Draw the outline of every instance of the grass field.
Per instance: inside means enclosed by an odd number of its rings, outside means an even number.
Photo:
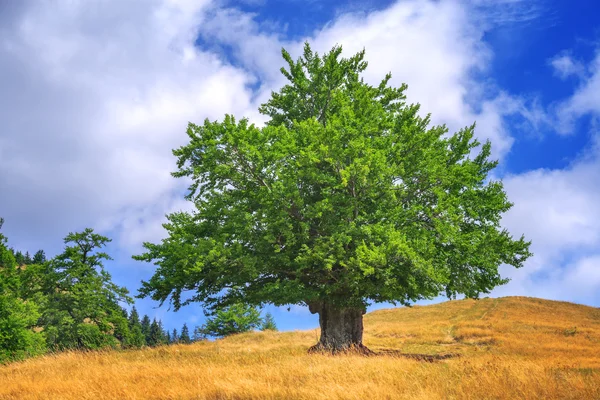
[[[365,316],[365,344],[375,351],[398,350],[403,353],[436,354],[458,354],[454,358],[433,362],[420,361],[397,355],[383,355],[367,357],[353,355],[331,356],[306,354],[307,348],[318,340],[318,331],[273,333],[269,332],[241,334],[219,341],[122,352],[68,353],[43,357],[0,367],[0,399],[315,399],[600,399],[600,309],[568,303],[521,297],[452,301],[436,305],[375,311]]]

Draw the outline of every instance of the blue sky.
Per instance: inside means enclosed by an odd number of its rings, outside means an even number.
[[[477,121],[477,136],[492,140],[494,155],[501,161],[494,178],[502,178],[514,206],[502,222],[513,234],[532,239],[534,256],[522,270],[501,269],[513,281],[495,290],[491,296],[522,295],[600,305],[600,3],[592,0],[410,0],[388,1],[265,0],[227,1],[221,0],[59,1],[51,2],[0,2],[0,121],[0,216],[6,220],[3,230],[12,246],[33,252],[42,247],[51,256],[60,251],[65,234],[90,226],[114,239],[108,250],[115,260],[106,265],[116,282],[135,292],[141,280],[151,277],[153,266],[131,261],[131,255],[140,252],[142,241],[160,241],[165,213],[190,207],[183,199],[186,186],[168,175],[176,167],[170,150],[184,143],[186,122],[221,118],[226,112],[264,122],[255,109],[284,83],[279,71],[281,46],[297,56],[305,39],[322,53],[338,42],[348,55],[365,47],[370,64],[364,79],[374,83],[391,70],[394,84],[408,83],[408,101],[421,103],[424,112],[431,112],[434,123],[446,123],[452,131]],[[200,305],[189,306],[176,313],[149,300],[137,301],[139,311],[162,319],[168,328],[202,324],[203,316]],[[308,329],[318,326],[318,319],[302,307],[292,305],[291,309],[269,307],[281,329]]]

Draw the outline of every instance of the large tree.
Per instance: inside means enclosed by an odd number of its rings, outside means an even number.
[[[406,304],[444,294],[453,299],[459,294],[475,298],[506,282],[497,271],[502,263],[520,268],[529,256],[529,243],[522,237],[516,240],[500,226],[501,215],[511,208],[501,182],[487,177],[498,162],[490,160],[491,143],[480,144],[474,137],[474,124],[450,135],[445,126],[431,126],[429,117],[419,113],[419,105],[405,103],[405,86],[391,87],[389,74],[376,86],[368,85],[360,76],[367,66],[363,51],[349,58],[342,58],[340,46],[321,56],[306,44],[302,56],[295,62],[285,50],[281,51],[289,69],[280,69],[289,82],[259,109],[269,120],[263,128],[227,115],[224,120],[188,125],[189,143],[173,151],[179,163],[174,176],[192,180],[187,197],[195,206],[195,212],[178,212],[168,215],[167,236],[160,244],[145,243],[146,252],[134,258],[155,263],[158,267],[151,280],[143,282],[139,295],[173,303],[175,309],[198,300],[212,311],[241,301],[256,306],[268,303],[307,305],[311,312],[320,314],[321,339],[314,348],[335,351],[362,346],[363,316],[368,304],[376,301]]]

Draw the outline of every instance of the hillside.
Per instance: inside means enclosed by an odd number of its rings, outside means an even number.
[[[305,350],[318,340],[318,331],[242,334],[219,341],[122,352],[60,354],[38,358],[0,368],[0,399],[337,399],[510,399],[521,398],[600,399],[600,309],[568,303],[521,297],[452,301],[436,305],[374,311],[365,316],[365,344],[375,351],[397,350],[405,354],[455,354],[459,356],[440,361],[426,362],[391,354],[371,357],[307,355]]]

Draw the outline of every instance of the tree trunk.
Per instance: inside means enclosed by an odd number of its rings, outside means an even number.
[[[363,332],[363,316],[366,311],[364,308],[338,308],[332,305],[325,303],[310,303],[309,306],[310,313],[318,313],[321,332],[320,339],[318,343],[310,348],[308,352],[326,352],[335,353],[349,351],[356,351],[367,354],[372,353],[362,344]]]

